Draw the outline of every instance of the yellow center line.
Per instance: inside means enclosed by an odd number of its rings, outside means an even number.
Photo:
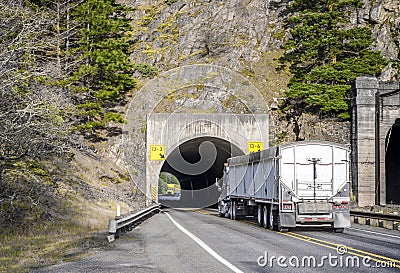
[[[347,247],[347,252],[344,254],[351,254],[359,257],[364,258],[367,256],[372,260],[380,263],[389,261],[394,262],[394,266],[397,268],[400,268],[400,261],[395,259],[368,252],[349,247]],[[278,233],[280,234],[300,240],[318,245],[328,248],[336,250],[338,246],[342,246],[341,244],[337,244],[330,242],[322,240],[296,233],[291,232],[287,233],[283,233],[282,232]],[[359,253],[367,254],[368,255],[363,255]]]
[[[361,250],[346,246],[348,250],[350,250],[355,251],[360,253],[365,254],[379,258],[392,261],[398,263],[400,266],[400,260],[398,260],[384,256],[383,256],[373,253]],[[296,233],[290,233],[293,234],[296,236],[300,236],[308,239],[326,244],[332,245],[338,247],[338,246],[342,246],[344,244],[338,244],[330,242],[315,238],[300,234]]]
[[[258,226],[258,224],[256,223],[245,220],[240,220],[240,222],[243,222],[251,225]]]
[[[210,213],[202,209],[190,209],[190,211],[197,213],[199,213],[205,215],[212,215]]]
[[[311,237],[301,234],[293,232],[276,232],[276,233],[299,240],[328,248],[336,250],[338,246],[345,246],[342,244],[338,244],[331,242]],[[367,256],[373,261],[381,263],[389,261],[394,262],[394,267],[400,268],[400,260],[395,259],[373,253],[361,250],[346,246],[347,250],[345,254],[349,254],[364,258]],[[241,220],[239,221],[255,226],[259,225],[256,223],[245,220]],[[195,212],[202,213],[200,214],[211,215],[202,210],[192,210]]]
[[[292,232],[275,232],[298,240],[299,240],[328,248],[336,250],[338,246],[342,246],[342,244],[337,244],[330,242],[318,239],[304,235]],[[347,250],[346,254],[351,254],[359,257],[364,258],[367,256],[373,261],[382,263],[383,262],[390,261],[395,263],[394,266],[398,268],[400,268],[400,261],[395,259],[368,252],[349,247],[346,246]],[[258,226],[258,224],[248,221],[244,220],[240,221],[242,222],[256,226]],[[362,255],[359,253],[368,254],[366,255]]]

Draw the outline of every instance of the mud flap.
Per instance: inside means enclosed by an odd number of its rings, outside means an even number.
[[[281,226],[285,228],[290,227],[296,227],[296,221],[295,212],[280,212],[280,220]]]
[[[333,214],[334,224],[334,228],[347,228],[351,226],[350,219],[350,212],[334,212]]]

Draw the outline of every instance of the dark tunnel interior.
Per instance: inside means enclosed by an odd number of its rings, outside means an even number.
[[[181,195],[179,200],[160,200],[161,204],[171,207],[198,208],[214,206],[217,202],[219,194],[215,185],[216,179],[222,177],[224,164],[228,158],[245,154],[238,147],[227,141],[222,139],[209,137],[200,137],[185,142],[169,154],[161,169],[161,172],[171,173],[178,178],[181,188]],[[178,158],[179,153],[187,163],[195,164],[201,160],[199,149],[200,145],[206,141],[211,142],[216,147],[216,157],[210,167],[198,174],[185,173],[171,166]],[[203,154],[204,157],[208,157],[210,154]]]
[[[385,156],[386,178],[386,202],[389,204],[400,204],[400,119],[398,118],[388,133],[386,140],[386,152]]]

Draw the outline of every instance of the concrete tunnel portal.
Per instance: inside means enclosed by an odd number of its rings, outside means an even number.
[[[171,114],[163,113],[158,113],[147,116],[147,134],[146,143],[148,151],[148,156],[146,162],[146,176],[147,192],[152,201],[173,207],[198,208],[211,206],[217,203],[220,194],[215,185],[216,179],[222,177],[224,165],[228,158],[249,153],[250,146],[268,148],[268,129],[269,119],[268,114],[233,114],[225,113],[213,114],[203,113],[195,114],[175,113]],[[164,182],[160,182],[160,173],[169,173],[177,178],[181,186],[181,192],[178,200],[175,187]]]
[[[181,195],[179,200],[158,200],[161,204],[172,207],[207,207],[215,205],[217,202],[219,194],[215,185],[216,179],[222,177],[224,164],[228,158],[245,154],[242,150],[235,145],[228,141],[220,138],[212,137],[197,137],[181,144],[170,153],[162,166],[160,173],[164,172],[174,175],[179,181],[181,188]],[[211,160],[208,168],[199,167],[193,172],[180,168],[179,161],[181,158],[193,166],[203,160]],[[205,143],[211,143],[215,146],[216,152],[215,156],[210,152],[206,152],[201,155],[200,146]]]

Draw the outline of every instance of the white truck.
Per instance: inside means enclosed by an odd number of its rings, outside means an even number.
[[[235,219],[250,216],[256,216],[258,225],[275,230],[281,230],[303,226],[328,227],[338,232],[343,232],[344,228],[350,227],[349,168],[350,161],[349,154],[349,149],[342,145],[330,142],[320,141],[300,141],[277,146],[255,153],[229,158],[225,165],[223,177],[215,182],[221,194],[218,200],[219,215]]]

